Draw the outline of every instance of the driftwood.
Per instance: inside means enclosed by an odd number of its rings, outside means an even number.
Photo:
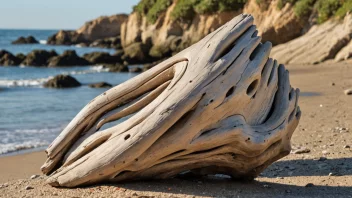
[[[292,134],[298,124],[301,113],[297,105],[299,90],[291,89],[288,71],[268,56],[272,47],[269,42],[262,44],[251,15],[240,15],[192,46],[136,77],[107,91],[90,102],[71,122],[47,149],[48,159],[42,167],[43,173],[49,174],[48,183],[53,186],[73,187],[98,183],[151,178],[166,178],[190,171],[202,175],[219,173],[229,175],[235,178],[253,178],[275,161],[288,154],[291,150],[290,141]],[[104,130],[100,130],[105,124],[122,118],[126,118],[120,123]]]

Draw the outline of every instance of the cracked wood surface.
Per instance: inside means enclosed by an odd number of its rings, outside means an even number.
[[[254,178],[269,165],[289,153],[291,149],[290,142],[291,136],[298,124],[301,114],[297,104],[299,91],[290,87],[289,72],[269,56],[272,45],[268,42],[261,44],[252,16],[243,14],[236,17],[197,43],[149,70],[107,91],[90,102],[71,122],[46,150],[48,158],[42,168],[43,173],[50,175],[48,183],[53,186],[73,187],[104,182],[115,182],[128,180],[171,177],[189,171],[199,174],[211,174],[220,173],[229,175],[235,178]],[[107,129],[101,130],[104,125],[122,118],[127,119]]]

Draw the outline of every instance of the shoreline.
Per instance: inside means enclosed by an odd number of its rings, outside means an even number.
[[[28,178],[32,175],[41,175],[40,167],[44,162],[46,159],[46,155],[44,151],[32,151],[34,152],[29,152],[27,153],[10,156],[8,156],[0,157],[0,184],[14,180]]]
[[[0,159],[4,157],[8,157],[21,155],[30,153],[41,152],[45,152],[45,151],[48,146],[42,146],[40,147],[32,148],[19,150],[6,153],[2,154],[0,154]]]

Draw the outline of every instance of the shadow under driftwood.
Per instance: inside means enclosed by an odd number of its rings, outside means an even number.
[[[174,179],[131,182],[121,184],[107,185],[111,187],[114,186],[118,190],[125,189],[135,191],[133,196],[138,197],[153,197],[147,194],[155,192],[160,193],[165,193],[165,196],[173,193],[173,197],[181,197],[186,195],[193,196],[218,197],[298,197],[321,197],[322,193],[326,197],[348,197],[352,191],[352,187],[337,187],[317,185],[310,187],[292,185],[267,182],[251,181],[253,182],[241,182],[228,179],[203,178],[194,180],[175,178]]]
[[[331,177],[352,176],[352,158],[343,158],[331,159],[321,158],[314,160],[310,159],[306,160],[302,159],[279,161],[270,166],[267,170],[263,172],[259,178],[253,181],[237,181],[225,176],[196,177],[184,176],[171,179],[161,180],[152,180],[128,182],[93,186],[88,188],[100,188],[105,186],[114,187],[118,190],[125,189],[135,191],[133,196],[138,197],[153,197],[148,195],[150,193],[165,193],[165,195],[172,193],[174,197],[180,197],[185,195],[194,196],[217,197],[320,197],[324,194],[324,197],[352,197],[352,187],[338,186],[328,186],[311,184],[310,186],[306,185],[312,182],[308,179],[303,182],[301,186],[288,184],[291,177],[309,176],[307,177],[323,176],[327,177],[332,173]],[[270,179],[274,182],[259,181],[262,179]]]
[[[339,158],[331,159],[322,157],[319,159],[314,160],[312,159],[299,159],[283,161],[279,161],[275,163],[262,173],[262,177],[280,177],[303,176],[352,176],[352,158]]]

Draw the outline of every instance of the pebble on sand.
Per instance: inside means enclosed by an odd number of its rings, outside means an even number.
[[[39,175],[33,175],[29,178],[31,179],[35,179],[39,177]]]
[[[292,193],[292,191],[290,190],[285,190],[285,193]]]
[[[349,145],[345,145],[344,148],[346,149],[351,147]]]
[[[270,186],[266,184],[262,186],[265,188],[270,188]]]
[[[352,89],[348,89],[344,91],[344,94],[347,95],[352,95]]]
[[[302,147],[304,148],[300,148],[292,151],[291,153],[296,154],[300,154],[309,153],[310,151],[310,149],[306,148]]]
[[[34,189],[34,188],[30,186],[26,186],[25,189],[25,190],[29,190]]]
[[[0,184],[0,189],[3,188],[8,187],[8,183],[3,183],[5,184]]]

